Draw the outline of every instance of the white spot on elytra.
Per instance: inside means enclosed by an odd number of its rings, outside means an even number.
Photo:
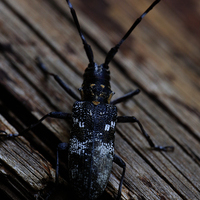
[[[73,122],[75,123],[78,123],[78,118],[73,118]]]
[[[107,123],[105,126],[105,131],[109,131],[110,127],[109,123],[108,125]]]
[[[115,128],[115,122],[111,121],[111,128]]]
[[[79,122],[79,127],[84,127],[84,122]]]

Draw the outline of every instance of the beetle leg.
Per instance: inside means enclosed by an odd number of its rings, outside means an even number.
[[[52,195],[53,194],[56,192],[58,185],[59,181],[58,183],[59,173],[59,152],[62,151],[66,151],[68,154],[68,143],[59,143],[57,148],[56,161],[56,180],[55,184],[56,183],[55,187],[52,188],[46,195],[46,196],[45,200],[49,200],[49,199]]]
[[[113,162],[120,166],[122,169],[123,167],[123,170],[119,186],[118,191],[117,200],[119,200],[121,196],[121,193],[123,181],[125,173],[126,165],[124,161],[118,156],[115,154],[114,155]]]
[[[64,150],[68,152],[68,143],[59,143],[57,149],[56,165],[56,185],[58,185],[59,170],[59,152]]]
[[[125,101],[130,98],[140,93],[140,90],[138,89],[135,90],[130,92],[124,95],[123,96],[112,101],[110,102],[112,103],[109,103],[114,105],[122,102]]]
[[[45,76],[49,75],[54,77],[54,78],[59,85],[73,98],[76,100],[80,100],[80,99],[69,87],[66,83],[64,83],[62,79],[57,75],[49,72],[46,67],[42,62],[40,58],[38,57],[36,57],[36,63],[39,68]]]
[[[173,151],[174,149],[174,147],[172,146],[161,146],[155,145],[153,141],[151,139],[149,135],[147,134],[142,125],[135,117],[131,116],[118,116],[117,118],[117,122],[121,123],[125,123],[130,122],[134,123],[136,122],[139,126],[144,136],[148,142],[150,146],[153,150],[164,151]]]
[[[23,131],[18,134],[13,133],[9,134],[6,132],[2,130],[0,130],[0,136],[13,137],[18,137],[16,136],[21,135],[27,132],[35,127],[41,123],[42,121],[48,117],[62,119],[71,119],[71,115],[70,113],[58,112],[51,112],[49,113],[44,116],[39,120],[38,121],[37,123],[31,125],[27,128],[23,130]]]

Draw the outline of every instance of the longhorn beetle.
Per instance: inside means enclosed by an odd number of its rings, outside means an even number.
[[[32,125],[22,132],[27,132],[40,123],[47,117],[72,120],[71,136],[68,144],[66,143],[59,143],[57,150],[56,181],[58,184],[59,166],[59,152],[66,149],[68,153],[68,163],[70,182],[80,198],[86,200],[92,200],[98,198],[104,190],[108,182],[112,167],[113,162],[119,165],[123,170],[119,185],[117,199],[120,199],[126,164],[121,158],[114,153],[114,143],[116,123],[123,123],[130,122],[138,124],[142,133],[153,150],[166,151],[174,151],[174,146],[156,146],[149,136],[145,131],[141,123],[134,116],[117,116],[117,109],[115,105],[125,100],[138,94],[141,91],[138,89],[126,94],[120,98],[110,101],[114,93],[111,89],[110,84],[110,79],[109,64],[117,52],[120,46],[127,38],[144,17],[160,0],[155,0],[150,6],[133,24],[118,44],[111,49],[106,56],[104,64],[98,65],[93,61],[93,52],[82,33],[76,13],[72,5],[69,0],[66,1],[69,7],[78,32],[83,43],[84,47],[89,63],[83,76],[83,83],[81,88],[79,88],[81,99],[56,75],[49,72],[39,58],[36,59],[36,63],[45,75],[53,76],[57,83],[72,97],[76,100],[73,106],[72,113],[56,112],[51,112],[40,119],[37,123]],[[1,135],[9,137],[15,137],[19,134],[9,134],[4,131],[1,131]]]

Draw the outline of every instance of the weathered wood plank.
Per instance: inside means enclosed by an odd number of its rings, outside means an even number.
[[[8,196],[12,199],[36,199],[37,196],[41,196],[43,191],[49,182],[55,182],[55,171],[52,167],[50,163],[40,154],[32,148],[29,143],[24,138],[20,136],[20,137],[9,139],[1,138],[0,141],[0,161],[1,165],[0,170],[0,187],[1,191],[3,190],[6,195],[8,195],[5,199],[9,199]],[[9,125],[7,121],[0,115],[0,129],[5,130],[9,133],[18,133],[13,127]]]
[[[124,199],[158,199],[162,198],[171,199],[199,199],[199,176],[195,176],[199,173],[199,143],[197,139],[199,131],[198,104],[199,94],[197,88],[193,86],[194,79],[198,85],[198,75],[188,69],[184,62],[170,57],[170,48],[187,55],[195,62],[195,50],[191,50],[192,56],[185,49],[181,49],[180,43],[184,41],[184,36],[179,34],[183,27],[178,27],[175,35],[172,23],[167,22],[162,14],[164,7],[160,6],[150,15],[150,19],[144,22],[149,31],[145,35],[143,26],[134,33],[134,37],[138,38],[136,42],[131,36],[130,41],[135,42],[131,47],[131,42],[125,43],[121,53],[117,56],[115,64],[111,65],[112,87],[118,97],[137,87],[134,83],[140,86],[146,94],[141,94],[133,100],[118,106],[120,115],[134,115],[144,123],[147,132],[151,133],[153,140],[160,144],[173,144],[177,150],[172,154],[160,153],[147,150],[147,143],[134,126],[130,125],[120,125],[117,132],[116,143],[116,152],[127,162],[127,169],[123,192]],[[88,63],[76,30],[67,16],[71,17],[65,2],[56,2],[57,6],[62,6],[63,13],[58,12],[58,8],[51,5],[52,1],[30,1],[20,0],[16,1],[8,0],[3,2],[12,7],[12,11],[1,3],[1,12],[0,18],[3,22],[0,38],[2,42],[11,42],[14,50],[25,63],[21,63],[12,56],[8,54],[6,58],[1,57],[1,72],[2,76],[1,85],[11,94],[13,99],[23,102],[22,106],[30,111],[37,118],[53,110],[61,110],[69,112],[74,100],[70,98],[51,80],[46,82],[34,63],[34,57],[39,54],[43,57],[49,69],[62,76],[65,81],[74,89],[81,87],[81,75]],[[98,22],[106,16],[110,21],[103,20],[104,24],[95,24],[91,20],[96,19],[91,12],[86,15],[80,11],[80,7],[84,12],[85,8],[81,2],[75,2],[82,27],[91,38],[98,38],[98,44],[104,49],[110,49],[112,42],[118,41],[118,28],[123,33],[128,29],[124,22],[132,23],[129,3],[125,2],[117,4],[111,4],[105,12],[100,12]],[[68,141],[69,135],[69,125],[64,122],[49,119],[44,123],[51,131],[58,141]],[[114,166],[107,192],[116,192],[121,170]],[[102,62],[104,56],[101,49],[88,39],[94,50],[96,60]],[[164,20],[164,24],[169,33],[162,27],[158,26],[157,18]],[[155,40],[154,33],[159,35],[159,43]],[[111,29],[108,26],[113,23],[117,28]],[[167,43],[167,41],[177,41],[173,43],[174,47]],[[46,138],[41,136],[41,142],[46,143]],[[195,98],[191,98],[191,92],[196,92]],[[14,11],[21,15],[22,23]],[[51,150],[52,144],[47,141],[47,145]],[[191,44],[187,42],[188,49],[192,48]],[[166,16],[171,16],[170,9]],[[169,74],[174,80],[167,78]],[[172,33],[174,38],[169,38]],[[119,68],[123,67],[123,73]],[[137,9],[141,11],[138,4]],[[176,66],[175,70],[171,66]],[[179,86],[184,86],[184,90]],[[110,30],[105,31],[106,27]],[[182,66],[178,66],[181,62]]]

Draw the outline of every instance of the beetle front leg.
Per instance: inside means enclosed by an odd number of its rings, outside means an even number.
[[[32,129],[41,123],[42,121],[48,117],[62,119],[71,119],[71,113],[57,112],[51,112],[49,113],[44,116],[39,120],[38,121],[37,123],[31,125],[27,128],[23,130],[23,131],[18,134],[19,133],[14,133],[8,134],[6,131],[0,130],[0,138],[1,136],[8,137],[16,137],[25,133]]]
[[[117,200],[119,200],[121,196],[121,193],[123,181],[125,173],[126,165],[124,161],[118,156],[115,154],[114,155],[113,162],[120,166],[122,169],[123,167],[123,170],[119,186],[118,191]]]
[[[174,149],[174,147],[172,146],[161,146],[155,145],[153,141],[151,139],[149,135],[147,134],[142,125],[134,116],[118,116],[117,119],[117,123],[125,123],[129,122],[136,123],[138,124],[144,136],[148,142],[150,146],[153,150],[164,151],[173,151]]]
[[[69,87],[59,76],[48,71],[45,65],[44,65],[39,57],[36,57],[36,64],[45,76],[49,75],[54,77],[54,78],[59,85],[73,98],[76,100],[80,100],[80,99]]]

